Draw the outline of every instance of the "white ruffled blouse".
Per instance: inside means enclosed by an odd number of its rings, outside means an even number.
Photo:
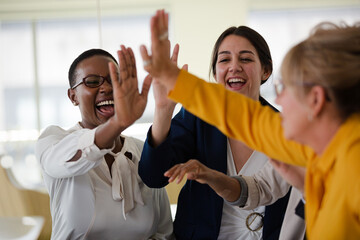
[[[36,155],[41,164],[44,181],[50,197],[52,220],[52,239],[137,239],[172,239],[172,222],[169,201],[165,189],[151,189],[144,185],[137,173],[138,164],[143,146],[143,142],[134,138],[122,136],[124,143],[121,151],[115,154],[109,149],[99,149],[94,143],[95,129],[84,129],[78,124],[68,131],[56,126],[50,126],[41,134],[36,145]],[[111,174],[104,158],[107,153],[112,154],[115,159],[111,169]],[[68,162],[78,150],[82,151],[81,157],[76,161]]]

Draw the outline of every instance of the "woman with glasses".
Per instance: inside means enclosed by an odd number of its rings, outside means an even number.
[[[154,122],[148,133],[139,165],[139,174],[145,183],[150,187],[163,187],[175,179],[169,175],[164,176],[165,172],[169,173],[180,170],[199,169],[226,181],[234,181],[236,187],[241,182],[250,189],[262,188],[258,191],[254,190],[249,198],[242,196],[240,201],[235,201],[237,197],[229,198],[220,191],[213,191],[210,183],[200,178],[189,178],[179,194],[176,215],[174,223],[174,232],[177,239],[278,239],[288,201],[289,185],[275,171],[268,162],[267,156],[248,147],[243,143],[232,138],[228,138],[217,129],[183,109],[171,120],[175,104],[167,98],[167,93],[161,90],[161,86],[156,80],[153,84],[156,107],[155,111]],[[266,82],[272,72],[272,61],[269,47],[261,35],[252,29],[245,26],[227,28],[219,37],[214,47],[211,62],[211,72],[217,83],[234,92],[244,94],[264,105],[271,106],[260,95],[260,85]],[[304,230],[304,225],[297,225],[299,229]],[[262,169],[261,173],[255,174]]]
[[[147,101],[147,95],[152,80],[148,75],[144,81],[141,93],[139,95],[135,60],[132,50],[123,46],[118,53],[120,68],[112,55],[102,49],[92,49],[84,52],[75,59],[69,70],[69,85],[68,96],[72,103],[79,108],[81,115],[81,121],[67,131],[57,126],[51,126],[44,130],[36,143],[36,155],[40,162],[45,183],[50,196],[52,220],[52,239],[158,239],[172,239],[172,222],[169,203],[165,189],[151,189],[144,185],[137,173],[137,167],[143,145],[142,141],[120,134],[143,114]]]
[[[315,28],[309,37],[295,46],[286,54],[281,67],[282,84],[278,85],[276,102],[282,106],[282,112],[279,114],[247,97],[227,90],[218,85],[208,83],[186,72],[179,69],[165,58],[167,51],[166,40],[159,39],[159,35],[168,31],[164,11],[159,11],[152,19],[152,57],[142,50],[142,58],[152,63],[144,67],[170,92],[169,96],[172,100],[182,103],[186,109],[219,128],[223,132],[229,136],[244,142],[249,146],[265,153],[271,157],[289,163],[307,167],[305,182],[305,214],[308,239],[360,239],[360,131],[360,23],[351,26],[324,23]],[[213,176],[204,176],[211,180]]]

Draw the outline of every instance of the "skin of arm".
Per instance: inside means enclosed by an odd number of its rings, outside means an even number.
[[[151,136],[151,142],[153,147],[157,147],[159,145],[164,141],[168,134],[170,129],[171,120],[176,103],[167,98],[167,90],[165,86],[154,77],[153,84],[153,89],[155,101],[155,105],[154,120],[152,127]],[[177,43],[174,48],[173,53],[171,59],[176,65],[179,51],[179,46]]]

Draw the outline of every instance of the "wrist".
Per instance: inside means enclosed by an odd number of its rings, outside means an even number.
[[[163,74],[163,83],[166,87],[168,91],[172,90],[175,86],[177,78],[180,72],[180,70],[176,65],[172,63],[173,64],[169,64],[168,68],[165,69],[167,69]]]
[[[155,109],[154,120],[153,124],[151,128],[151,140],[153,147],[156,147],[162,143],[167,137],[169,133],[171,124],[172,115],[173,111],[170,111],[166,110],[163,111],[159,109]]]
[[[109,126],[107,127],[110,128],[113,133],[113,135],[117,137],[118,136],[128,127],[124,125],[126,124],[122,124],[114,118],[114,116],[110,118],[109,118],[107,122],[103,125]]]

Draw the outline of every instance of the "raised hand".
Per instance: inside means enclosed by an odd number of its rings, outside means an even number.
[[[151,47],[152,55],[149,55],[148,51],[144,45],[141,46],[140,50],[142,58],[144,62],[144,69],[149,73],[166,87],[167,91],[171,90],[174,86],[178,75],[180,70],[178,68],[169,58],[170,54],[170,42],[168,39],[168,14],[163,10],[158,10],[155,15],[151,19]]]
[[[141,117],[145,109],[147,102],[147,98],[152,79],[149,75],[144,80],[141,93],[139,93],[135,58],[132,49],[121,45],[121,49],[117,52],[119,60],[119,68],[112,62],[109,63],[110,74],[113,88],[114,106],[114,114],[113,118],[121,127],[125,129]]]
[[[176,103],[167,98],[167,91],[165,86],[159,81],[158,82],[158,78],[154,77],[152,85],[153,85],[153,89],[156,107],[159,108],[169,108],[173,110],[174,106],[175,108]],[[177,65],[178,56],[179,52],[179,46],[177,43],[174,47],[172,55],[170,59],[173,63]]]

